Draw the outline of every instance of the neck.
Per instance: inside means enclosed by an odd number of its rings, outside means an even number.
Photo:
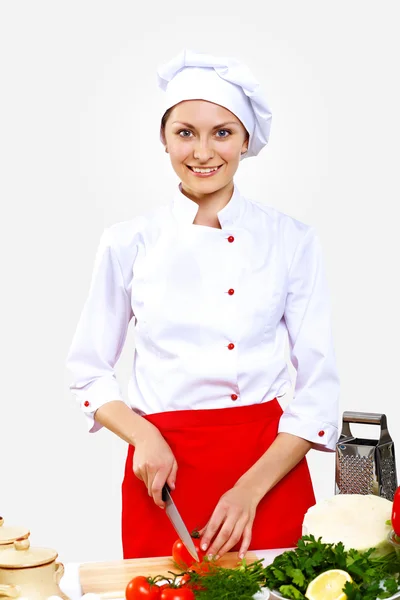
[[[233,195],[234,187],[233,180],[224,187],[211,193],[206,194],[197,192],[189,188],[185,187],[183,183],[181,185],[181,192],[190,199],[198,204],[199,208],[195,222],[197,222],[203,218],[211,221],[214,216],[216,222],[218,222],[217,213],[227,205]]]

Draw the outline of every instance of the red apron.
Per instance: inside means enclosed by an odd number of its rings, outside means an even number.
[[[171,448],[178,463],[176,483],[173,498],[189,531],[205,526],[223,493],[232,488],[237,481],[264,453],[276,438],[282,409],[276,399],[268,402],[250,406],[222,409],[174,411],[149,415],[144,417],[157,427]],[[250,549],[282,548],[295,546],[300,535],[303,518],[308,508],[316,503],[307,462],[305,458],[277,484],[259,503],[254,523]],[[133,461],[134,447],[129,445],[122,488],[122,538],[124,559],[133,558],[171,555],[172,543],[177,539],[177,535],[164,511],[155,505],[144,484],[133,474]]]

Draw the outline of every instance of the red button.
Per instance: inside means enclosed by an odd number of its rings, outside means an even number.
[[[228,240],[230,243],[234,242],[234,239],[236,239],[232,236],[230,236],[229,235]]]
[[[228,349],[233,350],[235,347],[236,346],[232,343],[231,342],[228,346]]]
[[[324,436],[325,432],[322,430],[318,432],[318,434],[320,437]]]
[[[233,295],[234,293],[234,289],[229,289],[228,292],[229,295]]]
[[[232,394],[231,397],[232,400],[234,401],[238,399],[238,396],[236,394]]]
[[[85,408],[86,407],[89,407],[90,406],[90,402],[86,400],[84,403]]]

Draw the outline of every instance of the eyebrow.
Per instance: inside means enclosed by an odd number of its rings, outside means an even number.
[[[214,129],[220,129],[228,125],[238,125],[238,123],[237,122],[229,121],[231,122],[226,122],[218,125],[213,128]],[[196,127],[188,123],[176,121],[171,124],[180,124],[186,127],[194,129]]]

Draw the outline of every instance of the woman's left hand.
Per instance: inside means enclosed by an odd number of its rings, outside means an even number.
[[[237,484],[223,495],[220,499],[207,525],[200,532],[202,535],[200,547],[205,550],[207,554],[216,557],[220,557],[227,552],[233,547],[242,539],[242,543],[239,551],[239,558],[243,558],[250,545],[252,534],[252,528],[258,504],[260,500],[257,495],[253,493],[252,489],[241,484]]]

